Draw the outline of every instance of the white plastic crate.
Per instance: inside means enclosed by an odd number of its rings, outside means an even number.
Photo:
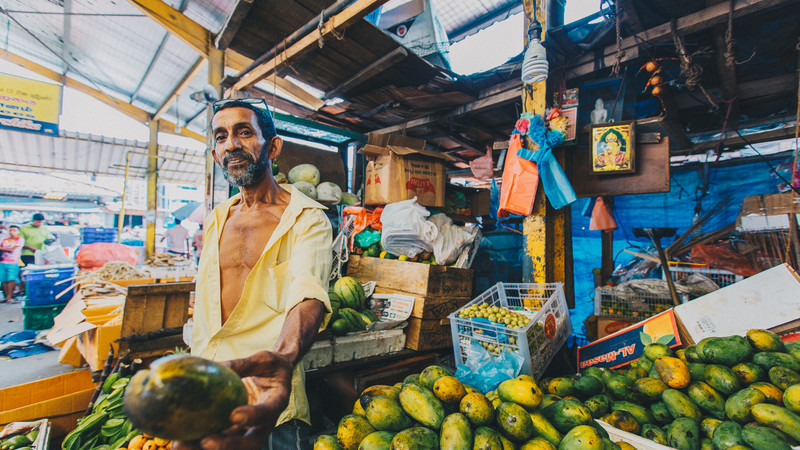
[[[744,277],[722,269],[702,268],[676,267],[670,267],[669,271],[674,282],[684,277],[694,274],[702,275],[712,280],[721,288],[731,285],[744,279]],[[662,279],[666,280],[666,275],[662,273]]]
[[[497,354],[506,347],[522,356],[524,361],[521,372],[540,378],[558,349],[565,343],[567,338],[572,332],[572,328],[562,283],[505,283],[499,282],[466,305],[449,315],[456,364],[464,364],[467,360],[471,342],[475,340],[494,349],[493,354]],[[472,305],[479,305],[484,302],[490,306],[498,306],[522,314],[531,319],[527,325],[516,328],[509,328],[504,324],[495,323],[485,319],[460,317],[459,312]]]
[[[595,289],[595,315],[601,316],[622,318],[636,321],[640,321],[658,314],[669,309],[674,306],[671,296],[668,293],[664,295],[627,292],[621,292],[609,287],[599,287]],[[686,301],[685,295],[680,297],[682,303]]]

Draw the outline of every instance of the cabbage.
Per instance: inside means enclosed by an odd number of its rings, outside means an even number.
[[[299,181],[292,184],[300,191],[307,196],[312,199],[316,199],[316,190],[315,186],[308,182],[304,181]]]
[[[313,186],[318,185],[320,180],[320,172],[313,164],[301,164],[294,167],[289,171],[288,176],[289,182],[293,184],[300,181],[304,181],[309,183]]]
[[[317,187],[317,199],[320,200],[332,202],[337,205],[342,199],[342,191],[339,186],[334,183],[330,182],[322,182]]]
[[[349,206],[352,205],[359,205],[360,203],[360,199],[356,195],[349,192],[345,192],[343,193],[342,194],[342,199],[341,204]]]

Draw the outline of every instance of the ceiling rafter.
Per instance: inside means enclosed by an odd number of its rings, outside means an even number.
[[[242,23],[247,16],[254,1],[255,0],[238,0],[235,6],[227,18],[226,21],[221,30],[217,35],[214,41],[215,47],[223,51],[227,49],[237,33]]]
[[[153,116],[153,119],[157,119],[168,110],[172,103],[176,101],[181,94],[199,74],[204,68],[205,58],[201,57],[198,57],[194,64],[186,73],[179,83],[162,104]]]
[[[114,108],[132,118],[142,123],[146,123],[152,118],[148,112],[134,106],[119,99],[111,97],[103,92],[60,74],[36,63],[4,50],[0,49],[0,58],[16,64],[63,85],[77,90],[93,97]],[[181,129],[180,133],[175,133],[175,124],[165,120],[159,120],[159,131],[174,134],[182,135],[205,143],[205,136],[186,129]]]
[[[236,90],[243,90],[252,86],[268,76],[291,59],[311,51],[319,41],[342,31],[386,2],[388,0],[357,0],[342,11],[329,19],[320,27],[315,29],[282,52],[270,60],[254,68],[246,74],[232,87]],[[142,0],[129,0],[133,2]]]

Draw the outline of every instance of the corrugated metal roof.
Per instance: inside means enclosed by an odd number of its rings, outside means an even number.
[[[124,175],[127,154],[130,153],[130,177],[142,179],[147,168],[147,143],[134,140],[117,139],[78,133],[62,131],[59,137],[5,130],[0,131],[0,166],[7,168],[42,168],[99,174]],[[205,155],[201,152],[169,146],[160,146],[159,153],[158,173],[160,180],[202,185],[204,181]]]

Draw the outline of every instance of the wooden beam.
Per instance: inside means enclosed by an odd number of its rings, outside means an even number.
[[[126,115],[144,124],[148,122],[151,116],[148,112],[134,106],[121,100],[110,96],[103,92],[67,77],[31,61],[1,49],[0,50],[0,58],[18,65],[63,85],[79,91],[92,97],[108,105]],[[159,131],[171,134],[181,135],[201,141],[205,141],[205,137],[197,133],[182,128],[179,134],[175,132],[175,124],[170,122],[161,120],[159,123]]]
[[[156,22],[171,33],[183,41],[202,55],[206,56],[210,53],[208,48],[212,40],[212,34],[206,29],[179,11],[173,8],[166,3],[160,0],[127,0],[134,6],[148,17]]]
[[[342,11],[325,22],[321,28],[316,29],[276,56],[272,60],[260,65],[252,70],[232,87],[237,90],[242,90],[252,86],[272,73],[291,59],[311,51],[320,39],[324,39],[335,33],[339,33],[387,1],[388,0],[357,0]],[[129,0],[133,2],[142,0]]]
[[[205,58],[199,57],[193,65],[169,95],[153,116],[153,119],[158,119],[168,110],[171,105],[200,73],[204,68]]]
[[[642,25],[641,20],[636,9],[636,4],[635,0],[620,0],[622,3],[622,15],[623,25],[627,25],[632,33],[638,33],[643,31],[644,27]]]
[[[220,50],[226,50],[236,35],[242,23],[247,16],[250,10],[254,0],[238,0],[236,4],[226,20],[226,21],[221,30],[217,35],[214,41],[215,47]]]
[[[727,21],[729,9],[728,4],[718,4],[680,18],[676,19],[676,31],[683,35],[699,31]],[[622,49],[627,54],[622,58],[622,62],[634,60],[639,56],[639,46],[645,43],[654,44],[666,42],[672,39],[669,22],[622,39]],[[596,54],[592,52],[587,53],[574,60],[567,69],[567,79],[569,80],[589,74],[604,67],[609,67],[614,63],[618,45],[613,44],[601,49],[603,66],[596,67]],[[772,8],[794,4],[797,0],[736,0],[734,8],[734,18],[742,17]]]
[[[794,138],[794,122],[787,123],[785,127],[768,131],[748,134],[745,134],[743,138],[737,134],[728,137],[722,140],[721,148],[745,147],[748,143],[753,144],[791,138]],[[701,153],[714,148],[717,146],[717,140],[697,144],[686,150],[681,150],[671,153],[677,155]]]
[[[422,126],[438,121],[450,118],[456,118],[471,113],[497,107],[509,103],[519,101],[522,91],[521,83],[518,87],[486,97],[482,98],[470,103],[461,106],[449,112],[435,114],[412,120],[396,125],[377,130],[375,132],[384,134],[397,132]]]
[[[335,97],[361,84],[381,72],[396,64],[408,55],[408,51],[403,47],[399,47],[375,61],[325,94],[325,98],[328,99]]]

